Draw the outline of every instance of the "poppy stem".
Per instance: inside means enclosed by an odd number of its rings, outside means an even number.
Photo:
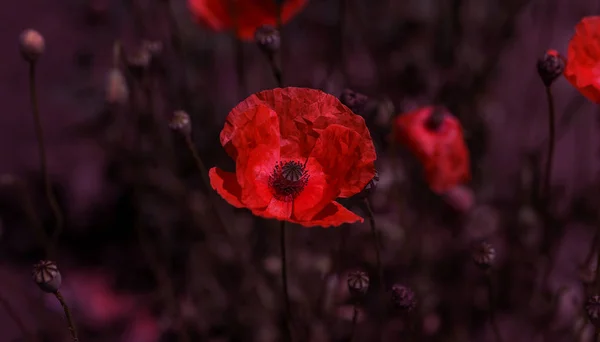
[[[69,308],[60,291],[57,291],[53,293],[57,299],[62,307],[65,314],[66,319],[67,319],[68,326],[71,336],[73,342],[78,342],[79,340],[78,336],[77,335],[77,331],[73,322],[73,320],[71,312]]]
[[[275,54],[270,54],[269,60],[275,78],[277,82],[278,87],[283,88],[283,73],[281,64],[281,56],[283,52],[283,39],[282,26],[283,28],[282,21],[282,1],[276,0],[276,27],[280,37],[280,47],[279,51],[280,57],[280,61],[279,65],[275,59]]]
[[[368,197],[364,198],[364,202],[368,218],[371,228],[371,233],[374,247],[376,255],[376,265],[381,288],[383,293],[386,288],[384,281],[382,264],[381,262],[380,249],[379,236],[375,221],[374,214],[371,207]]]
[[[497,324],[495,312],[496,311],[495,304],[495,299],[494,288],[492,279],[491,275],[488,270],[485,274],[486,282],[488,290],[489,312],[489,317],[492,328],[496,337],[497,342],[502,342],[502,338]]]
[[[291,312],[291,308],[288,289],[287,267],[286,246],[286,234],[285,221],[281,221],[280,228],[280,238],[281,260],[281,271],[283,291],[284,299],[285,311],[285,315],[286,319],[285,326],[287,341],[292,341],[291,325],[292,323]]]
[[[548,154],[546,162],[542,194],[542,199],[549,202],[551,194],[550,183],[551,185],[551,177],[554,153],[555,145],[555,108],[553,95],[551,90],[551,86],[547,86],[545,87],[548,106],[549,122],[549,131],[548,150]]]
[[[358,316],[358,310],[357,303],[354,303],[353,308],[353,313],[352,322],[351,331],[349,339],[349,342],[353,342],[356,328],[357,324]]]
[[[34,127],[38,145],[38,149],[40,160],[40,168],[43,175],[45,191],[45,194],[54,216],[56,224],[55,229],[51,237],[50,246],[46,256],[51,259],[55,258],[54,254],[57,247],[59,237],[63,228],[63,221],[64,221],[58,201],[53,191],[47,164],[47,159],[44,135],[43,127],[41,121],[36,83],[36,62],[32,60],[29,64],[29,84],[30,98],[34,122]]]

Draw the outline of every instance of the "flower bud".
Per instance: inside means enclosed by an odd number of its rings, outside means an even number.
[[[548,87],[563,73],[565,66],[565,62],[562,56],[555,50],[550,49],[546,52],[542,58],[538,60],[537,65],[538,74],[539,74],[545,86]]]
[[[278,30],[274,27],[270,25],[263,25],[258,28],[255,32],[255,36],[254,37],[257,44],[262,51],[268,54],[274,54],[279,50],[281,42],[280,38],[280,34]]]
[[[399,284],[395,284],[392,288],[392,302],[394,306],[398,309],[402,311],[409,312],[415,308],[417,303],[416,296],[413,290],[406,286]]]
[[[56,293],[59,289],[62,282],[62,278],[60,273],[55,262],[46,260],[43,260],[38,263],[34,265],[33,269],[32,274],[33,279],[42,291],[49,293]]]
[[[31,29],[27,29],[21,33],[20,38],[20,48],[22,56],[26,61],[31,63],[36,61],[43,53],[45,49],[45,41],[42,35],[38,31]]]
[[[191,133],[191,121],[189,115],[185,111],[179,110],[174,112],[169,123],[169,127],[173,130],[178,132],[188,137]]]
[[[368,276],[366,272],[360,271],[353,271],[348,274],[347,281],[348,288],[351,295],[355,297],[359,298],[363,296],[367,293],[369,287],[370,281]]]
[[[350,89],[344,89],[339,99],[341,102],[355,113],[361,115],[365,108],[365,106],[368,100],[367,96],[356,92]]]
[[[485,242],[481,242],[475,246],[473,251],[472,258],[475,264],[482,269],[486,270],[490,268],[493,264],[495,260],[496,256],[496,251],[494,247],[489,243]]]

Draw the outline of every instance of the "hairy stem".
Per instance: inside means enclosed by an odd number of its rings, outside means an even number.
[[[282,281],[286,320],[285,324],[286,338],[287,341],[292,341],[291,324],[292,326],[291,307],[288,290],[287,264],[286,249],[286,232],[285,221],[281,221],[280,228],[280,239],[281,261],[281,271]]]
[[[53,293],[57,299],[62,307],[68,324],[68,328],[73,342],[78,342],[79,340],[70,309],[69,308],[60,291],[57,291]]]
[[[495,296],[494,292],[494,288],[492,278],[490,272],[488,271],[485,276],[488,290],[489,312],[489,317],[492,328],[496,337],[497,342],[503,342],[498,325],[496,319]]]
[[[379,234],[376,225],[374,215],[368,198],[364,198],[364,202],[367,214],[370,225],[373,244],[376,255],[376,264],[380,285],[382,292],[384,292],[386,288],[384,281],[382,264],[381,262],[380,247]]]
[[[48,253],[47,258],[55,259],[55,251],[57,247],[59,237],[63,229],[64,219],[57,199],[52,188],[50,176],[47,165],[47,159],[43,127],[41,122],[36,83],[36,66],[35,62],[29,62],[29,82],[30,98],[34,122],[35,132],[38,144],[38,149],[40,160],[40,168],[43,175],[45,191],[45,194],[54,215],[56,226],[51,238],[51,242]]]

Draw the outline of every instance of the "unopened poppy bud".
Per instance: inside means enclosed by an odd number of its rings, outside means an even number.
[[[178,132],[188,137],[191,133],[191,121],[189,115],[184,111],[180,110],[174,112],[169,123],[169,127],[173,130]]]
[[[122,104],[127,102],[129,96],[129,92],[127,84],[125,79],[121,71],[117,68],[114,68],[109,71],[107,77],[105,93],[106,98],[106,102],[110,104]]]
[[[55,262],[46,260],[43,260],[34,265],[33,269],[32,274],[33,279],[42,291],[50,293],[56,293],[59,289],[62,282],[62,278],[60,273]]]
[[[392,288],[392,304],[398,309],[406,312],[410,312],[415,308],[417,303],[416,296],[413,290],[406,286],[399,284],[395,284]]]
[[[356,92],[350,89],[344,89],[339,99],[341,102],[355,113],[360,115],[364,110],[365,106],[368,100],[367,96]]]
[[[542,58],[538,60],[537,65],[538,74],[539,74],[545,86],[548,87],[562,74],[565,68],[565,62],[562,56],[555,50],[550,49],[546,52]]]
[[[425,125],[429,130],[434,131],[438,130],[440,128],[444,121],[446,114],[446,110],[442,107],[437,107],[437,106],[432,109],[430,114],[428,118],[425,123]]]
[[[496,251],[494,247],[490,243],[486,242],[481,242],[474,247],[473,251],[472,258],[475,264],[482,269],[486,269],[490,268],[493,264],[495,260],[496,256]]]
[[[35,62],[43,53],[45,49],[45,41],[42,35],[38,31],[31,29],[29,29],[22,32],[20,36],[20,47],[21,53],[24,59],[28,62]]]
[[[586,303],[585,308],[586,313],[589,320],[596,329],[600,329],[600,295],[594,295],[589,297]]]
[[[280,48],[281,43],[279,31],[274,27],[270,25],[263,25],[256,29],[254,38],[256,43],[262,51],[268,54],[273,54],[277,52]]]
[[[360,271],[353,271],[348,274],[347,283],[350,294],[355,297],[359,298],[363,296],[367,293],[369,287],[370,281],[368,276],[366,272]]]

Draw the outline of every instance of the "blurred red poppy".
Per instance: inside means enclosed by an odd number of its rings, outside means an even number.
[[[212,187],[230,204],[239,208],[248,208],[257,216],[289,221],[306,226],[334,226],[364,220],[335,201],[337,197],[349,197],[360,192],[375,175],[374,163],[376,155],[372,140],[363,118],[354,114],[335,97],[313,89],[289,87],[263,91],[251,96],[236,106],[229,114],[220,136],[221,143],[227,152],[236,162],[235,174],[212,167],[209,173]]]
[[[431,189],[437,193],[443,193],[458,185],[470,180],[470,162],[469,153],[465,143],[461,126],[458,120],[443,108],[430,106],[421,108],[403,114],[397,117],[395,121],[396,140],[400,143],[405,144],[410,151],[415,155],[424,168],[426,179]]]
[[[585,17],[576,25],[574,37],[569,41],[567,62],[564,74],[567,79],[577,90],[590,100],[596,103],[600,103],[600,16]]]
[[[235,28],[238,37],[245,40],[253,40],[256,29],[263,25],[270,25],[275,26],[277,19],[277,8],[274,0],[188,0],[188,5],[194,17],[201,23],[213,30],[217,31],[221,31]],[[287,0],[282,5],[281,14],[282,24],[288,21],[304,8],[308,0]]]

